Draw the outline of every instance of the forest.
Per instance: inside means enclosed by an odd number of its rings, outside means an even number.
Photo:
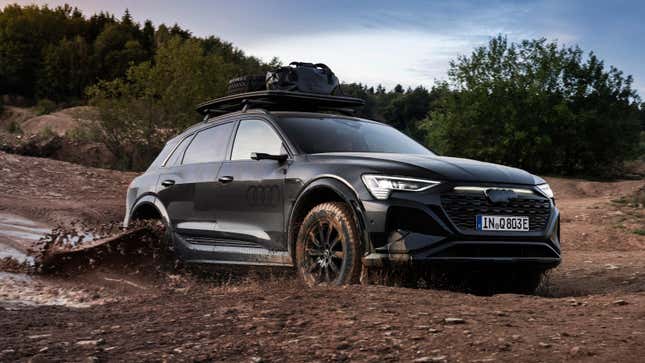
[[[401,130],[440,154],[472,158],[524,168],[534,172],[562,175],[611,176],[621,172],[625,161],[644,158],[645,105],[634,88],[632,77],[605,63],[594,53],[546,39],[511,41],[502,34],[491,37],[488,43],[454,59],[450,64],[445,81],[437,82],[430,88],[397,86],[389,90],[380,85],[342,84],[341,93],[365,99],[366,105],[358,116],[385,122]],[[5,102],[18,102],[48,111],[76,105],[95,105],[100,113],[100,129],[93,136],[106,144],[119,161],[114,168],[143,170],[169,137],[200,119],[193,109],[199,102],[224,95],[228,80],[241,75],[261,73],[292,60],[273,59],[268,62],[246,54],[232,44],[215,36],[198,37],[176,25],[154,24],[148,20],[141,24],[136,22],[128,11],[119,17],[104,12],[88,16],[70,5],[58,7],[9,5],[0,10],[0,94]]]

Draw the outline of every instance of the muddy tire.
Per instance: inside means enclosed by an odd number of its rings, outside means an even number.
[[[335,202],[321,204],[315,207],[306,215],[300,228],[296,242],[296,264],[299,276],[310,286],[319,285],[339,285],[357,283],[359,279],[361,270],[361,245],[358,230],[351,211],[346,204]]]
[[[264,90],[266,89],[266,84],[265,75],[257,74],[259,75],[253,75],[240,77],[229,80],[227,90],[227,95],[231,95],[249,92]]]

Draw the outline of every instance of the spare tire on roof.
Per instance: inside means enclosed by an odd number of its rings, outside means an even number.
[[[227,95],[231,95],[249,92],[264,90],[266,89],[266,76],[263,74],[256,75],[252,75],[244,76],[232,79],[228,81]]]

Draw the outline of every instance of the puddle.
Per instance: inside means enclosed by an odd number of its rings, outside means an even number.
[[[50,229],[43,225],[31,220],[10,214],[0,212],[0,236],[6,235],[32,240],[36,240],[46,233],[50,232]]]
[[[92,300],[90,293],[81,289],[75,289],[63,288],[45,280],[27,275],[23,274],[0,272],[0,308],[14,310],[37,306],[64,306],[78,308],[85,308],[101,302]]]
[[[26,262],[33,265],[33,257],[27,255],[26,251],[36,242],[47,233],[51,231],[47,226],[23,217],[14,215],[9,213],[0,212],[0,259],[7,258],[11,258],[21,263]]]
[[[141,253],[141,247],[151,239],[144,227],[126,231],[121,230],[119,225],[104,225],[94,228],[77,225],[57,227],[53,229],[32,220],[0,211],[0,284],[0,309],[27,309],[31,307],[52,305],[81,308],[112,301],[117,298],[147,291],[148,278],[139,279],[135,278],[140,273],[138,263],[131,261],[153,257]],[[32,248],[38,249],[37,263],[39,268],[47,266],[61,274],[28,274],[23,272],[34,271],[23,267],[35,266],[34,257],[28,254]],[[93,269],[98,260],[107,266],[105,272]],[[44,257],[49,258],[45,266]],[[47,250],[38,250],[46,246]],[[127,264],[134,263],[136,267]]]
[[[31,256],[29,256],[22,251],[16,249],[10,246],[0,243],[0,260],[7,258],[15,259],[19,264],[26,263],[30,266],[34,264],[34,258]]]
[[[15,248],[19,248],[24,245],[26,248],[52,230],[44,225],[34,221],[18,216],[7,213],[0,212],[0,242],[11,245]]]

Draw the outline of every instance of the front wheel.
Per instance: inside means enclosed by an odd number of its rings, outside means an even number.
[[[335,202],[321,204],[313,208],[304,219],[296,240],[296,261],[299,274],[308,285],[339,285],[355,283],[360,279],[361,263],[360,237],[351,211],[346,204]]]

